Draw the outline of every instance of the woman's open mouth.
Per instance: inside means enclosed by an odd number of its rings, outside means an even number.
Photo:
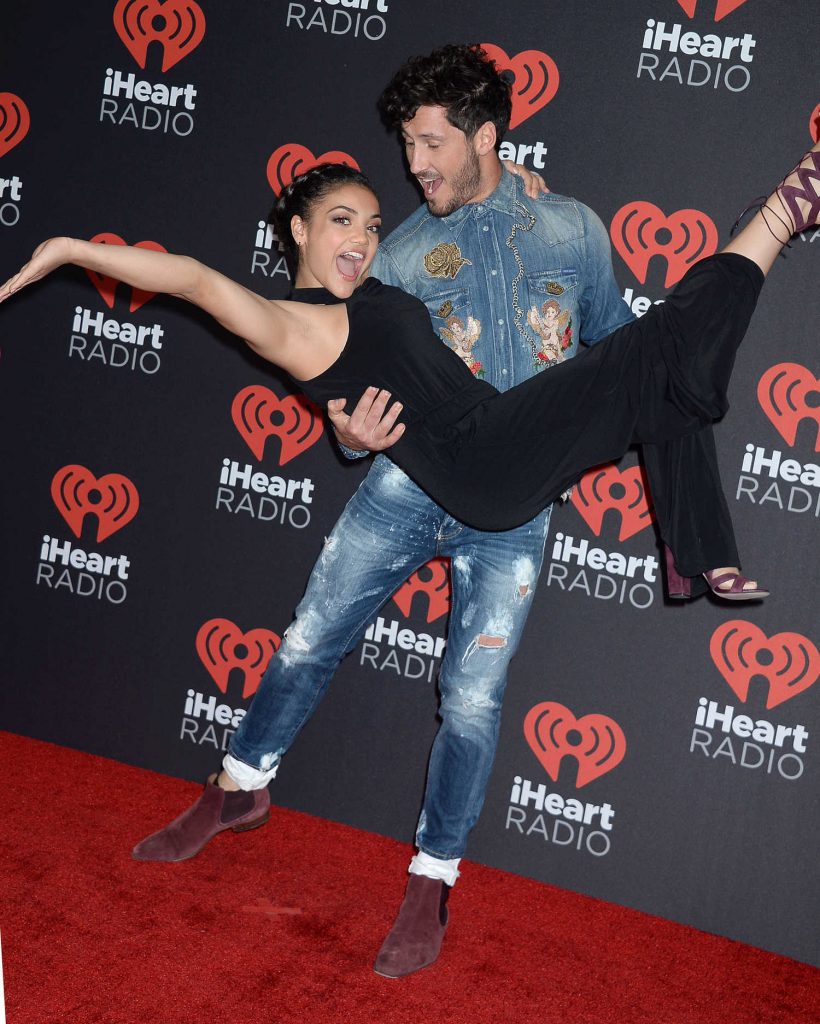
[[[341,276],[346,280],[351,281],[355,281],[359,275],[364,262],[364,258],[363,254],[353,251],[349,251],[339,255],[336,259],[336,267]]]

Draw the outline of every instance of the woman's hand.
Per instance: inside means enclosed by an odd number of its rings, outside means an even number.
[[[39,245],[28,262],[11,278],[0,287],[0,303],[24,287],[44,277],[59,267],[71,261],[71,253],[72,239],[64,236],[49,239]]]
[[[538,198],[542,194],[548,194],[550,191],[541,175],[537,172],[530,169],[525,166],[508,160],[501,161],[504,166],[509,172],[521,177],[524,183],[524,189],[525,193],[529,198],[534,199]]]
[[[56,237],[44,241],[34,252],[30,260],[11,278],[0,287],[0,303],[24,287],[42,278],[57,268],[69,262],[70,258],[72,239],[65,237]]]

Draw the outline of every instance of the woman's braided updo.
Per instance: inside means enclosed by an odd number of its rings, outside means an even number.
[[[322,163],[295,177],[281,192],[273,208],[270,219],[283,246],[285,256],[291,275],[295,279],[298,263],[298,247],[291,230],[291,221],[295,215],[308,222],[313,205],[341,186],[352,184],[364,187],[375,194],[372,184],[361,171],[344,164]]]

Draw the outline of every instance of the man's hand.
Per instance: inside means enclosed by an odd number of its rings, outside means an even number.
[[[514,163],[508,160],[501,161],[504,166],[509,172],[521,177],[523,181],[525,194],[532,199],[538,198],[541,193],[549,193],[550,191],[541,175],[534,171],[522,165]]]
[[[383,451],[397,442],[404,432],[406,426],[395,423],[403,408],[402,404],[396,401],[388,406],[391,396],[390,392],[370,387],[363,394],[351,415],[343,412],[346,398],[335,399],[328,402],[328,414],[339,442],[354,451]]]

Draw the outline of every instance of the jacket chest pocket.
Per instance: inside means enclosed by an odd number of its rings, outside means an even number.
[[[447,288],[436,291],[434,295],[422,299],[428,309],[434,329],[443,342],[453,349],[472,371],[478,376],[483,376],[483,368],[478,356],[482,329],[480,320],[472,315],[472,303],[468,289]]]
[[[578,317],[578,273],[573,270],[552,270],[525,275],[523,292],[519,295],[520,314],[524,321],[523,325],[535,343],[538,362],[548,364],[562,361],[574,352],[577,345]]]

